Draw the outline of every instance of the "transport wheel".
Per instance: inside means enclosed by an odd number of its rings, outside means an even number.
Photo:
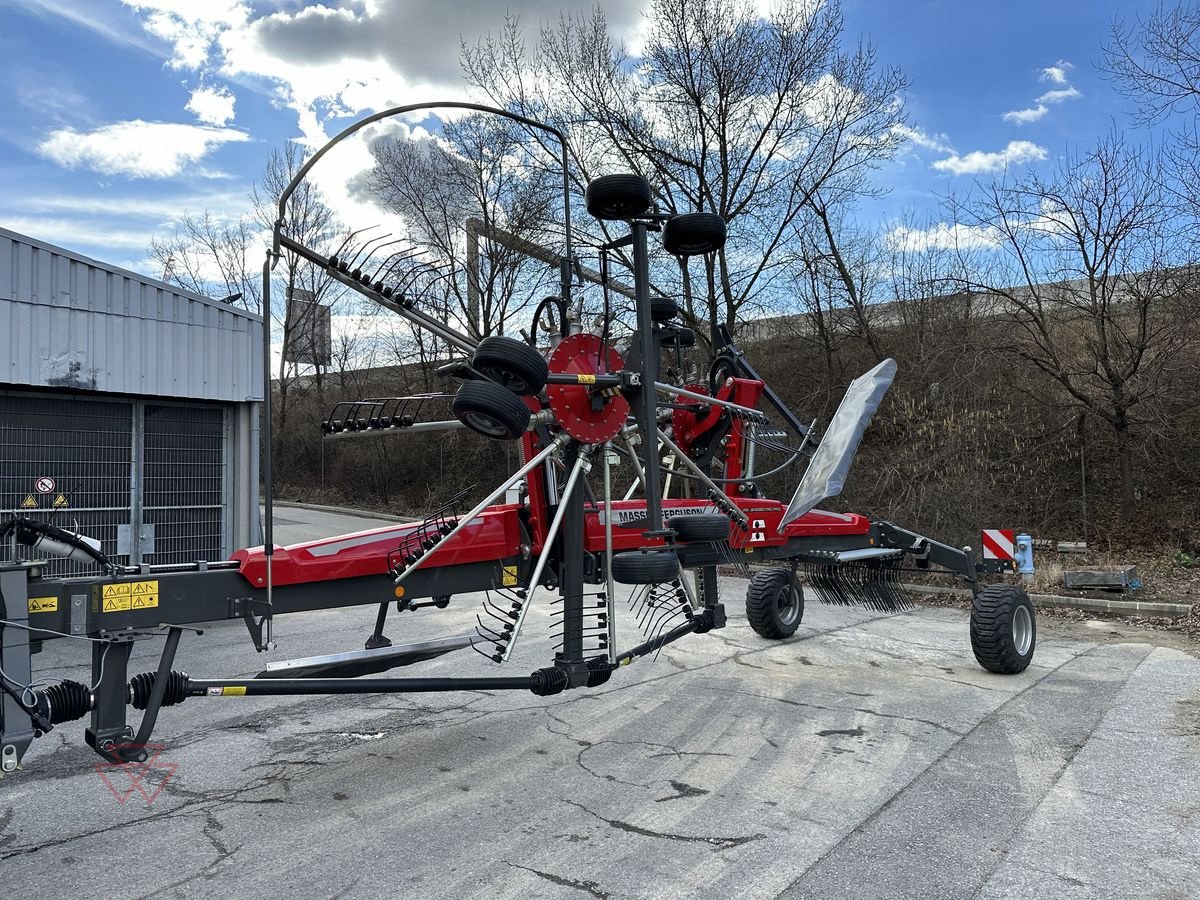
[[[711,365],[709,373],[709,384],[711,392],[716,395],[728,378],[737,376],[738,372],[735,360],[727,356],[717,356]]]
[[[483,436],[495,439],[517,439],[528,429],[531,412],[524,402],[509,390],[494,382],[477,380],[464,383],[459,389],[452,402],[452,412],[464,425]]]
[[[662,322],[677,318],[679,314],[679,308],[676,300],[670,297],[655,297],[650,300],[651,316],[652,321],[658,322]]]
[[[1024,590],[1014,585],[992,584],[985,587],[974,597],[970,620],[970,636],[972,649],[977,660],[984,669],[998,674],[1016,674],[1024,671],[1032,660],[1036,642],[1036,622],[1033,604]]]
[[[585,189],[585,204],[589,214],[598,219],[605,220],[620,220],[634,217],[646,212],[652,204],[652,193],[649,183],[642,176],[631,174],[620,174],[599,177],[589,182]]]
[[[693,329],[682,326],[677,326],[667,330],[667,337],[663,342],[664,346],[670,347],[689,348],[694,347],[696,343],[695,333]]]
[[[801,586],[788,569],[770,569],[754,573],[747,591],[746,604],[747,617],[754,631],[761,636],[773,639],[784,639],[794,634],[802,620],[804,609],[804,598]]]
[[[722,217],[712,213],[697,212],[678,215],[671,218],[664,225],[662,235],[663,246],[669,253],[679,256],[700,255],[717,251],[725,245],[727,236],[726,223]]]
[[[623,584],[658,584],[672,581],[679,577],[679,564],[677,554],[671,549],[655,549],[620,553],[613,556],[612,565],[612,572],[614,580]]]
[[[548,369],[547,361],[537,350],[522,341],[502,336],[485,337],[479,344],[472,359],[472,365],[476,370],[505,387],[513,393],[521,396],[534,395],[540,392],[546,381]]]
[[[704,542],[718,542],[728,540],[730,533],[730,521],[726,516],[718,514],[691,515],[675,516],[668,519],[665,525],[675,531],[679,542],[685,543]]]

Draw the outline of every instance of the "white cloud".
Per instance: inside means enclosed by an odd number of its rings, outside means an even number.
[[[108,225],[99,228],[96,221],[87,219],[0,214],[0,225],[13,231],[71,249],[78,246],[144,249],[149,245],[152,229],[141,230],[113,228]]]
[[[172,223],[186,212],[208,211],[222,221],[235,220],[248,212],[249,202],[244,191],[211,191],[183,194],[176,193],[165,195],[155,192],[153,196],[130,196],[114,195],[110,189],[99,194],[89,195],[78,193],[14,197],[11,193],[5,197],[6,205],[21,214],[46,215],[73,214],[80,216],[118,217],[162,223]]]
[[[1057,104],[1067,100],[1078,98],[1082,95],[1073,85],[1062,89],[1048,91],[1037,98],[1037,103]]]
[[[485,33],[498,31],[504,24],[505,10],[518,17],[535,39],[540,22],[554,22],[561,14],[589,13],[595,0],[514,0],[506,7],[489,0],[361,0],[339,3],[305,0],[270,4],[246,0],[120,0],[136,13],[148,33],[170,45],[170,65],[249,84],[266,84],[278,104],[296,112],[299,142],[310,150],[322,145],[354,115],[402,104],[466,99],[459,60],[460,42],[472,43]],[[312,180],[338,215],[349,225],[380,213],[362,209],[349,192],[348,184],[374,163],[361,141],[350,140],[329,155],[312,173]],[[604,11],[615,32],[634,35],[643,23],[643,0],[605,0]]]
[[[1073,68],[1072,63],[1062,60],[1060,60],[1053,65],[1043,68],[1040,73],[1039,80],[1056,84],[1066,84],[1067,80],[1067,70]]]
[[[991,249],[1000,245],[1002,238],[998,231],[988,226],[974,226],[955,223],[939,222],[925,229],[897,226],[885,235],[885,242],[889,249],[900,252],[920,252],[935,249],[949,250],[958,249]]]
[[[123,4],[142,16],[143,28],[152,35],[171,45],[173,55],[169,61],[173,67],[195,69],[207,62],[219,36],[226,30],[244,27],[250,19],[250,5],[242,0],[122,0]]]
[[[151,177],[166,178],[175,176],[222,144],[249,140],[249,135],[239,130],[208,126],[131,120],[107,125],[85,133],[69,127],[54,130],[37,146],[41,155],[67,168],[85,167],[108,175],[125,175],[136,178]]]
[[[950,145],[948,136],[942,133],[930,134],[922,130],[919,126],[895,125],[892,129],[893,133],[920,147],[938,152],[954,153],[953,149]]]
[[[964,155],[953,154],[945,159],[932,162],[932,168],[956,175],[989,173],[1004,170],[1008,165],[1045,160],[1048,152],[1043,148],[1029,141],[1012,141],[1002,150],[995,152],[973,151]]]
[[[1020,125],[1026,124],[1037,121],[1044,117],[1048,111],[1048,107],[1040,103],[1034,107],[1006,112],[1001,116],[1004,120]]]
[[[201,87],[193,91],[185,108],[196,116],[201,122],[219,127],[227,124],[234,119],[235,96],[226,89]]]

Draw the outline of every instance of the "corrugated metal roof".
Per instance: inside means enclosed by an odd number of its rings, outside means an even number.
[[[262,400],[262,322],[259,316],[194,293],[90,259],[55,246],[0,228],[0,377],[0,383],[67,387],[119,393],[231,401]]]

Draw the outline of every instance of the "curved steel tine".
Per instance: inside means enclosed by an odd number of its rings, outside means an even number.
[[[357,262],[362,255],[363,251],[372,244],[381,239],[379,238],[371,238],[364,242],[358,249],[354,255],[347,263],[348,268],[352,270],[356,267]],[[373,225],[363,231],[381,227],[380,225]],[[390,232],[382,236],[385,239],[390,236]]]
[[[649,586],[643,586],[631,592],[627,602],[632,615],[637,616],[640,609],[645,602],[645,594],[649,591]]]
[[[488,634],[493,636],[492,639],[499,644],[507,643],[507,634],[501,634],[494,631],[483,624],[477,613],[477,627]]]
[[[393,233],[388,233],[378,238],[374,238],[364,244],[360,253],[365,252],[360,263],[353,270],[359,272],[359,279],[369,285],[373,285],[374,279],[367,273],[365,279],[363,270],[367,268],[373,256],[382,248],[398,242],[404,238],[388,241]],[[365,249],[370,246],[369,252]],[[376,243],[382,241],[384,243]]]
[[[391,254],[385,257],[371,279],[373,283],[377,283],[386,279],[390,272],[401,260],[407,254],[415,253],[417,251],[402,250]],[[384,246],[400,243],[408,239],[403,237],[395,240]],[[394,259],[397,260],[389,266],[389,262]],[[388,269],[385,273],[385,267]]]
[[[679,610],[673,610],[668,607],[658,611],[648,624],[647,638],[659,632],[664,622],[670,620]]]
[[[494,619],[502,624],[511,625],[514,619],[502,616],[498,611],[498,607],[493,608],[486,601],[483,605],[484,612]]]
[[[659,600],[656,593],[652,593],[649,600],[643,606],[635,617],[639,629],[644,629],[645,625],[652,619],[660,607]]]
[[[407,240],[405,236],[380,244],[374,248],[363,261],[361,268],[365,269],[370,258],[382,250],[383,248],[397,244]],[[369,282],[374,283],[378,280],[373,276],[369,276]],[[389,255],[384,258],[384,263],[393,256]],[[384,236],[391,237],[391,233]]]
[[[371,225],[351,232],[343,241],[336,252],[328,258],[332,261],[341,262],[340,257],[342,253],[353,239],[360,234],[364,233],[373,229],[382,226],[376,225]]]

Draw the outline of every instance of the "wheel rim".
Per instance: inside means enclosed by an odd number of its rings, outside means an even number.
[[[1019,604],[1015,609],[1012,618],[1012,637],[1018,655],[1025,656],[1029,651],[1032,642],[1033,630],[1032,618],[1027,607]]]
[[[780,624],[786,626],[792,625],[796,620],[799,611],[799,607],[794,598],[794,591],[788,586],[778,592],[776,599],[776,608]]]
[[[464,414],[463,419],[474,431],[490,436],[506,436],[507,432],[503,425],[491,416],[476,412],[469,412]]]
[[[521,395],[531,393],[529,382],[519,374],[503,369],[488,368],[481,370],[483,374],[500,384],[512,392]]]

